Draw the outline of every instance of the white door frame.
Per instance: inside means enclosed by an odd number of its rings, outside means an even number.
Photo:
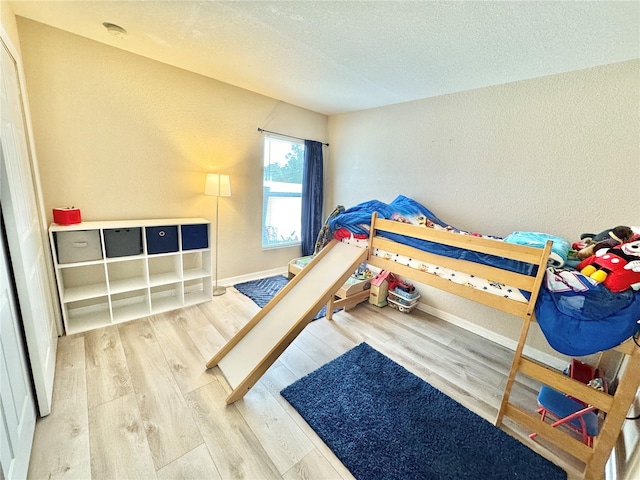
[[[4,29],[0,29],[0,52],[2,56],[2,90],[3,100],[1,133],[3,154],[0,169],[2,213],[5,224],[10,256],[27,347],[40,415],[49,415],[51,408],[57,341],[60,326],[57,296],[53,287],[50,247],[43,222],[42,198],[38,181],[27,101],[25,94],[24,77],[19,56],[9,40]]]
[[[18,77],[23,103],[24,117],[27,140],[27,146],[30,153],[30,166],[32,175],[33,189],[38,210],[42,239],[48,258],[52,258],[51,249],[49,242],[47,216],[45,211],[39,170],[33,136],[33,130],[23,67],[21,57],[3,26],[0,24],[0,38],[5,44],[11,55],[15,61],[18,72]],[[55,300],[54,304],[59,306],[59,299],[56,284],[55,272],[52,261],[47,261],[47,275],[52,297]],[[64,329],[61,311],[55,307],[54,312],[57,332],[59,336],[64,335]]]
[[[36,410],[23,342],[18,309],[15,303],[15,292],[13,286],[13,276],[9,267],[9,258],[5,246],[4,232],[0,231],[0,407],[0,477],[12,480],[26,478],[28,469],[36,421]]]

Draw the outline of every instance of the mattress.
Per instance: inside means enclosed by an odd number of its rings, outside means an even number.
[[[471,275],[461,272],[425,262],[415,260],[405,256],[375,248],[373,252],[375,256],[390,260],[417,270],[444,278],[455,283],[482,290],[489,293],[521,302],[526,303],[528,300],[519,289],[501,283]],[[362,248],[368,248],[368,240],[351,237],[349,238],[342,238],[342,242],[358,246]]]

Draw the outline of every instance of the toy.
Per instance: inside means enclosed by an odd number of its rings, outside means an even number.
[[[604,285],[612,292],[621,292],[631,288],[635,290],[640,290],[640,236],[635,235],[631,242],[624,243],[614,248],[601,248],[593,255],[584,260],[578,264],[577,269],[583,274]]]
[[[596,235],[588,233],[583,233],[580,238],[582,242],[573,246],[579,246],[577,256],[580,260],[584,260],[594,254],[599,250],[603,248],[612,248],[628,241],[633,237],[634,233],[630,227],[626,226],[618,226],[608,230],[606,230]]]
[[[373,277],[373,273],[371,271],[368,267],[366,263],[361,263],[359,267],[356,270],[352,277],[359,280],[364,280]]]
[[[389,287],[389,283],[396,283],[395,276],[390,271],[383,270],[375,276],[371,281],[369,301],[372,304],[378,307],[383,307],[387,305],[387,295]]]
[[[581,234],[580,239],[587,242],[590,241],[594,243],[604,240],[612,236],[612,233],[620,238],[625,237],[629,238],[634,234],[631,228],[627,226],[618,226],[613,228],[605,230],[597,234],[587,233]]]
[[[389,290],[387,299],[388,305],[404,313],[409,313],[416,307],[421,295],[416,291],[409,293],[402,289],[397,288]]]
[[[81,212],[79,208],[73,207],[66,207],[62,208],[53,208],[52,212],[53,214],[53,220],[55,224],[62,225],[69,225],[81,223]]]

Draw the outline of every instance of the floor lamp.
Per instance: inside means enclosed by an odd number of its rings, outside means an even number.
[[[223,295],[226,291],[226,287],[218,287],[218,241],[219,197],[229,197],[231,196],[229,175],[214,173],[210,173],[206,175],[205,191],[205,195],[216,197],[216,220],[215,231],[216,235],[215,242],[215,283],[213,291],[213,296],[218,296]]]

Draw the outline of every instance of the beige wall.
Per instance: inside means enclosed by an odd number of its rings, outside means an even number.
[[[496,235],[504,235],[517,230],[543,231],[577,241],[581,232],[597,231],[620,224],[640,224],[640,124],[639,109],[640,61],[628,62],[448,95],[375,109],[329,117],[330,156],[327,207],[337,204],[350,205],[374,198],[389,202],[399,193],[412,197],[425,205],[444,221],[460,228]],[[476,323],[481,327],[516,340],[519,328],[517,322],[492,310],[432,289],[425,289],[423,300],[430,305]],[[541,348],[546,343],[538,337],[534,343]]]
[[[4,1],[0,1],[0,23],[2,26],[8,37],[8,39],[12,44],[14,48],[19,49],[19,39],[15,15],[14,15],[12,10],[10,6]]]
[[[640,60],[475,90],[332,117],[329,122],[331,153],[328,184],[332,187],[328,203],[352,204],[373,198],[389,201],[401,193],[418,199],[445,221],[462,228],[500,235],[516,230],[537,230],[572,238],[585,231],[602,229],[619,224],[640,223],[640,183],[639,110]]]
[[[261,250],[262,180],[262,135],[257,132],[258,127],[302,137],[327,141],[327,117],[214,80],[132,54],[35,22],[17,17],[34,127],[46,213],[50,216],[52,207],[75,205],[81,208],[83,220],[203,217],[215,222],[215,198],[203,196],[205,172],[221,172],[231,175],[232,197],[220,199],[220,252],[219,275],[221,279],[285,266],[290,259],[300,255],[299,247],[265,251]]]

